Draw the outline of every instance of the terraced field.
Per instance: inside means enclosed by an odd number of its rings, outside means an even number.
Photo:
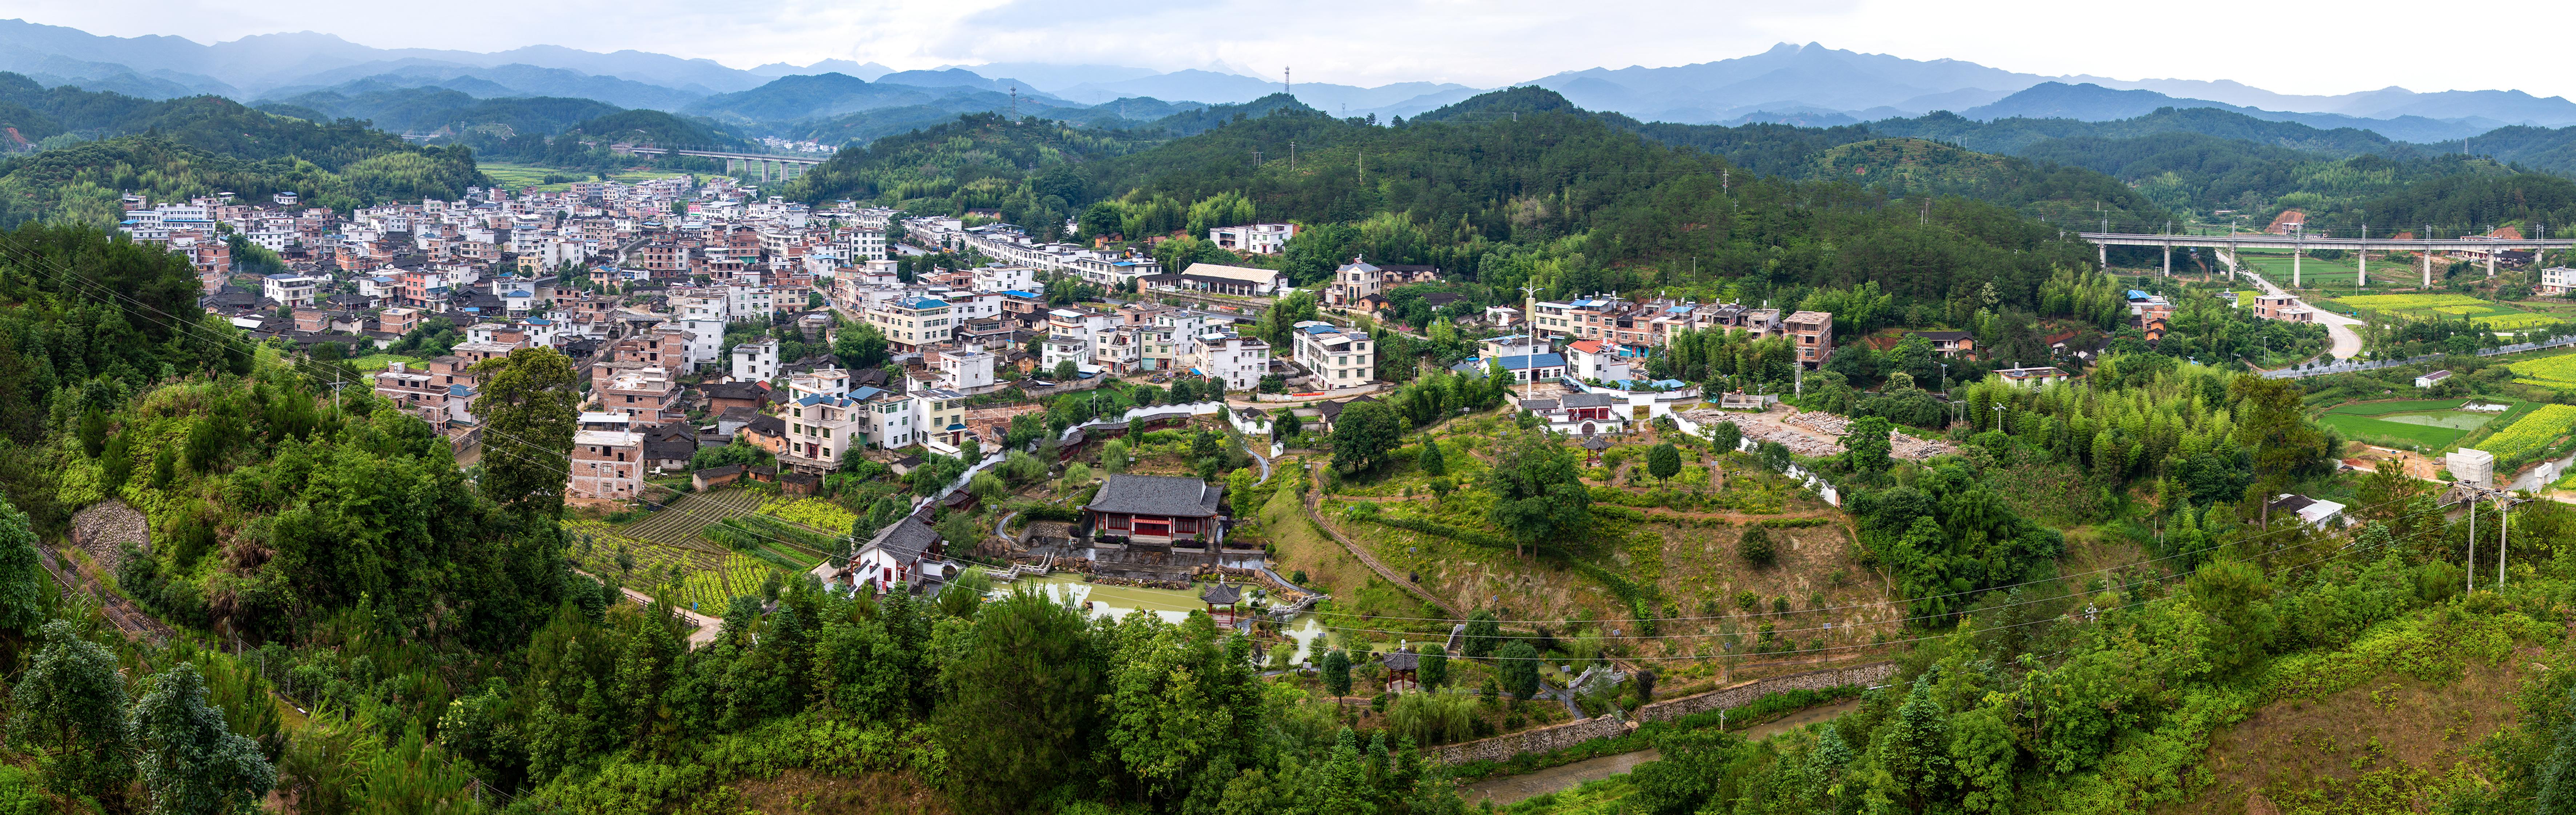
[[[823,553],[793,542],[764,540],[755,551],[733,552],[708,540],[700,531],[716,521],[752,516],[767,498],[748,489],[730,489],[707,493],[687,493],[643,519],[623,526],[587,520],[565,523],[572,556],[584,571],[603,576],[622,576],[630,588],[670,597],[672,601],[703,613],[721,614],[732,597],[757,593],[769,577],[809,568],[822,559]]]
[[[701,493],[687,493],[641,520],[626,525],[622,531],[626,536],[668,546],[683,548],[703,548],[721,553],[725,550],[706,541],[700,534],[701,529],[720,520],[751,515],[763,504],[765,497],[748,489],[734,488]]]

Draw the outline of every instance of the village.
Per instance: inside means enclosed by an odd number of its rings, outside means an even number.
[[[1351,259],[1306,288],[1275,267],[1295,224],[1219,226],[1206,237],[1244,260],[1168,269],[1137,249],[1039,242],[986,214],[929,218],[849,204],[808,208],[714,177],[572,184],[563,192],[471,191],[466,200],[374,207],[340,218],[281,196],[268,204],[128,202],[127,234],[188,254],[200,267],[206,310],[277,349],[342,363],[351,378],[446,435],[465,464],[514,439],[477,426],[481,363],[534,347],[557,350],[577,368],[581,407],[564,486],[575,567],[616,582],[635,599],[670,601],[707,642],[728,602],[806,575],[828,588],[952,605],[1031,590],[1105,620],[1143,611],[1178,624],[1197,614],[1255,638],[1266,670],[1347,704],[1353,723],[1417,722],[1434,705],[1453,761],[1506,758],[1591,732],[1654,706],[1854,662],[1906,627],[1894,589],[1863,555],[1834,487],[1791,462],[1843,457],[1852,419],[1787,404],[1809,375],[1837,383],[1835,313],[1616,293],[1510,303],[1466,299],[1437,268]],[[1520,437],[1568,457],[1593,508],[1584,543],[1518,548],[1486,521],[1497,498],[1483,490]],[[1778,369],[1725,392],[1649,372],[1681,337],[1760,343]],[[1980,352],[1971,332],[1921,329],[1865,336],[1872,355],[1909,343],[1969,376]],[[1960,451],[1954,442],[1891,432],[1889,455],[1913,463]],[[1986,363],[2005,384],[2034,390],[2068,379],[2059,367]],[[2172,312],[2161,296],[2130,291],[2128,317],[2152,333]],[[2058,339],[2057,350],[2079,365],[2101,349]],[[1424,331],[1461,338],[1437,358]]]

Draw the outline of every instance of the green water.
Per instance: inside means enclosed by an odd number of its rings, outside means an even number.
[[[1148,611],[1168,622],[1177,623],[1185,620],[1189,612],[1205,610],[1206,604],[1200,600],[1198,590],[1182,590],[1100,585],[1085,582],[1080,574],[1056,573],[1040,577],[1024,578],[1016,582],[997,586],[994,593],[998,596],[1023,588],[1035,589],[1057,602],[1078,608],[1088,601],[1093,617],[1115,619],[1139,610]],[[1282,634],[1298,645],[1291,662],[1305,663],[1313,646],[1324,635],[1324,629],[1314,614],[1302,613],[1290,619],[1281,629]]]

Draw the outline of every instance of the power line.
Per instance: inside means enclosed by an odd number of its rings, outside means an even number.
[[[1945,599],[2005,590],[2077,577],[2101,574],[2157,563],[2198,553],[2204,549],[2179,553],[2123,565],[1982,589],[1950,593],[1906,600],[1879,601],[1814,609],[1809,611],[1816,612],[1908,604],[1925,600]],[[1754,614],[1711,615],[1659,618],[1659,621],[1677,622],[1758,618],[1766,615]],[[1447,623],[1477,622],[1469,619],[1373,616],[1369,619]],[[1497,619],[1492,622],[1518,624],[1559,624],[1578,621],[1535,619]],[[2251,541],[2296,531],[2296,526],[2262,531],[2242,540]],[[2359,508],[2363,512],[2412,499],[2394,499]]]

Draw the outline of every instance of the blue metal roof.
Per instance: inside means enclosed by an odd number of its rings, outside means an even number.
[[[1332,333],[1341,333],[1339,328],[1327,325],[1321,326],[1310,326],[1306,327],[1306,331],[1310,334],[1314,334],[1318,335]]]
[[[1561,354],[1550,353],[1546,354],[1503,357],[1496,359],[1508,370],[1525,370],[1533,368],[1562,367],[1566,364]]]
[[[950,304],[940,299],[923,297],[904,302],[902,306],[908,308],[937,308],[946,307]]]

